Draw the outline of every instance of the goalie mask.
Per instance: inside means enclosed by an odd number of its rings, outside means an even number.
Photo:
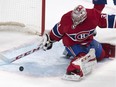
[[[72,19],[73,23],[72,27],[74,30],[76,26],[82,22],[87,18],[87,14],[86,10],[82,5],[78,5],[72,12]]]

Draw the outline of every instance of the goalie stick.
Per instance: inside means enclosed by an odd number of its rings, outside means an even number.
[[[5,63],[9,64],[17,60],[29,55],[39,50],[43,47],[43,42],[41,42],[41,43],[37,45],[37,46],[30,50],[26,52],[20,54],[12,58],[10,58],[10,59],[5,56],[1,53],[0,54],[0,59],[4,61]]]

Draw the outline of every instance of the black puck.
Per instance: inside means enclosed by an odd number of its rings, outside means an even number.
[[[24,69],[23,65],[22,67],[21,65],[19,68],[20,71],[23,71]]]

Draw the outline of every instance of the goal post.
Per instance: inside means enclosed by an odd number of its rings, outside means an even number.
[[[23,24],[27,27],[25,28],[26,30],[28,25],[29,30],[39,32],[41,36],[42,34],[43,36],[43,34],[45,30],[45,4],[46,0],[0,0],[0,5],[1,7],[0,12],[1,10],[0,17],[0,26],[15,26],[15,23],[18,27],[18,23],[20,27],[21,27],[20,25]],[[24,26],[23,27],[24,29]]]
[[[45,12],[46,8],[45,10],[46,2],[46,0],[42,0],[42,15],[41,19],[42,17],[41,22],[42,20],[41,24],[42,22],[41,26],[42,26],[41,30],[41,34],[42,36],[45,30]]]

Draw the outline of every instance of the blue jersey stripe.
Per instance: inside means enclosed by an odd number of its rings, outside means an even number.
[[[93,0],[93,4],[107,4],[107,0]]]
[[[115,19],[115,15],[108,15],[108,28],[113,28],[114,27]]]
[[[53,27],[52,31],[54,35],[60,38],[61,38],[62,34],[59,33],[58,27],[58,23]]]

